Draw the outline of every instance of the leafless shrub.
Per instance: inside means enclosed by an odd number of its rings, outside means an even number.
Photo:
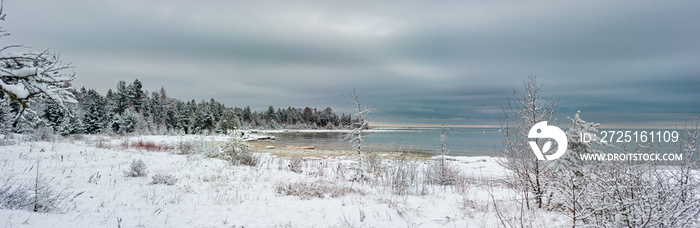
[[[95,143],[95,147],[98,148],[111,148],[111,144],[110,144],[109,140],[106,139],[102,137],[99,137]]]
[[[377,153],[371,152],[372,153],[367,153],[367,155],[365,159],[364,158],[365,165],[363,166],[367,168],[367,173],[372,175],[375,176],[379,176],[381,175],[384,168],[384,166],[382,163],[382,159]]]
[[[167,145],[163,144],[156,143],[152,141],[142,140],[144,139],[140,139],[136,142],[131,144],[132,148],[144,150],[149,151],[167,151],[173,149],[172,147]]]
[[[456,183],[460,176],[460,170],[456,166],[449,163],[443,158],[438,159],[433,161],[428,162],[425,172],[425,179],[428,184],[439,185],[452,185]]]
[[[474,181],[467,178],[462,175],[459,175],[459,176],[451,186],[452,186],[453,193],[454,192],[463,195],[467,194],[471,188],[471,185],[472,187]]]
[[[130,177],[139,177],[146,176],[147,174],[147,167],[145,163],[140,159],[136,160],[137,159],[134,159],[131,164],[129,170],[124,172],[125,176]]]
[[[329,161],[326,159],[320,160],[316,159],[316,160],[307,161],[306,164],[308,172],[307,175],[322,177],[326,175],[326,170],[328,167]]]
[[[418,166],[415,162],[408,161],[405,156],[399,156],[393,160],[390,166],[386,167],[384,176],[386,177],[393,193],[399,195],[403,195],[413,193],[410,188],[418,185],[418,174],[417,170]]]
[[[175,151],[177,154],[184,155],[188,155],[195,154],[197,150],[196,151],[196,146],[194,142],[190,141],[184,141],[180,140],[180,141],[176,147],[175,146]]]
[[[72,134],[71,136],[70,134],[70,139],[73,141],[84,141],[86,137],[82,134]]]
[[[31,135],[30,140],[39,141],[50,141],[54,140],[56,136],[51,128],[46,126],[39,126],[33,131]]]
[[[447,133],[443,123],[440,133],[440,140],[441,146],[438,151],[439,155],[437,159],[429,163],[425,172],[426,177],[425,179],[429,184],[444,185],[453,185],[459,177],[460,173],[459,169],[455,166],[449,163],[446,160],[445,156],[449,154],[449,150],[446,143],[447,137]]]
[[[295,157],[297,158],[292,158],[289,162],[288,167],[290,171],[297,173],[302,173],[303,161],[303,159],[299,157]]]
[[[153,176],[152,175],[152,179],[151,184],[160,184],[173,185],[177,182],[177,178],[175,176],[168,174],[157,174]]]

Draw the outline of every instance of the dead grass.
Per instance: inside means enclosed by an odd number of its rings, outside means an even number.
[[[173,149],[174,149],[174,147],[167,145],[163,144],[159,144],[152,141],[142,140],[144,139],[139,139],[138,141],[134,142],[130,142],[129,140],[125,140],[120,144],[121,148],[126,149],[135,149],[149,151],[149,152],[154,151],[169,151]]]
[[[314,182],[308,182],[302,181],[291,183],[279,183],[276,188],[277,193],[283,195],[291,195],[299,197],[302,199],[321,198],[325,198],[327,196],[334,197],[332,198],[343,196],[349,194],[357,194],[364,195],[360,190],[353,188],[344,186],[340,186],[336,184],[326,181],[319,180]]]

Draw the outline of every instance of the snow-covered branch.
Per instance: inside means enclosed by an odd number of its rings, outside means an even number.
[[[40,97],[45,97],[55,102],[65,108],[64,103],[77,103],[74,96],[70,91],[71,87],[70,82],[75,78],[75,74],[71,65],[62,62],[59,55],[50,53],[48,50],[42,52],[22,51],[13,51],[17,48],[27,48],[22,45],[8,45],[0,49],[0,92],[0,99],[12,101],[18,103],[20,107],[15,118],[20,118],[25,111],[33,113],[30,109],[30,103],[32,99]],[[5,31],[0,29],[0,37],[10,35]],[[4,15],[0,6],[0,20],[4,20]]]

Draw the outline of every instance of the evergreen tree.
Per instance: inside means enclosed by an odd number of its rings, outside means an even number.
[[[252,113],[250,107],[251,106],[247,106],[247,107],[243,109],[243,111],[242,116],[244,121],[250,123],[252,119]]]
[[[61,123],[66,115],[65,110],[64,108],[63,108],[58,104],[52,101],[45,101],[45,108],[42,117],[48,126],[51,127],[54,132],[58,132],[58,128]]]
[[[119,81],[117,85],[117,91],[115,95],[114,93],[115,103],[115,108],[114,112],[121,115],[127,108],[129,104],[129,92],[127,89],[126,82],[124,81]]]
[[[138,119],[137,115],[133,109],[126,109],[122,115],[120,115],[117,121],[118,127],[116,131],[114,132],[121,134],[134,132],[136,129],[137,123],[137,119]]]
[[[222,116],[217,125],[217,132],[225,134],[228,134],[230,130],[232,130],[238,128],[240,124],[237,117],[232,109],[229,108],[224,110]]]
[[[84,112],[83,124],[85,133],[94,134],[103,132],[106,124],[108,122],[105,104],[106,104],[106,100],[98,94],[95,90],[89,89],[83,96],[83,103],[82,108]]]
[[[62,135],[79,134],[83,133],[84,126],[83,124],[83,120],[76,116],[65,115],[60,125],[58,126],[57,133]]]
[[[127,90],[127,94],[129,106],[130,106],[134,107],[134,111],[141,113],[141,107],[143,100],[143,95],[144,93],[142,89],[142,83],[137,79],[135,79],[133,83],[128,86]]]
[[[10,102],[11,101],[7,100],[0,99],[0,134],[4,134],[11,131],[12,129],[12,125],[14,122],[14,116],[12,112],[12,108],[10,106]]]

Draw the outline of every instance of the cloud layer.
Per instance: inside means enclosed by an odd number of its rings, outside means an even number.
[[[585,113],[675,113],[700,112],[700,16],[698,2],[668,3],[649,1],[612,3],[608,1],[558,2],[547,1],[507,2],[455,1],[435,3],[420,1],[345,2],[277,1],[270,2],[224,1],[122,1],[5,1],[4,11],[7,15],[3,28],[14,34],[1,40],[4,44],[23,43],[39,50],[49,48],[77,66],[76,86],[94,87],[104,93],[120,80],[131,81],[137,77],[151,91],[164,86],[172,97],[197,100],[214,98],[230,106],[249,106],[262,111],[268,106],[331,106],[336,112],[350,112],[351,105],[342,97],[354,88],[361,90],[365,104],[380,107],[374,114],[375,122],[476,125],[497,124],[508,98],[531,73],[546,83],[545,94],[560,99],[559,112],[571,113],[581,110]]]

